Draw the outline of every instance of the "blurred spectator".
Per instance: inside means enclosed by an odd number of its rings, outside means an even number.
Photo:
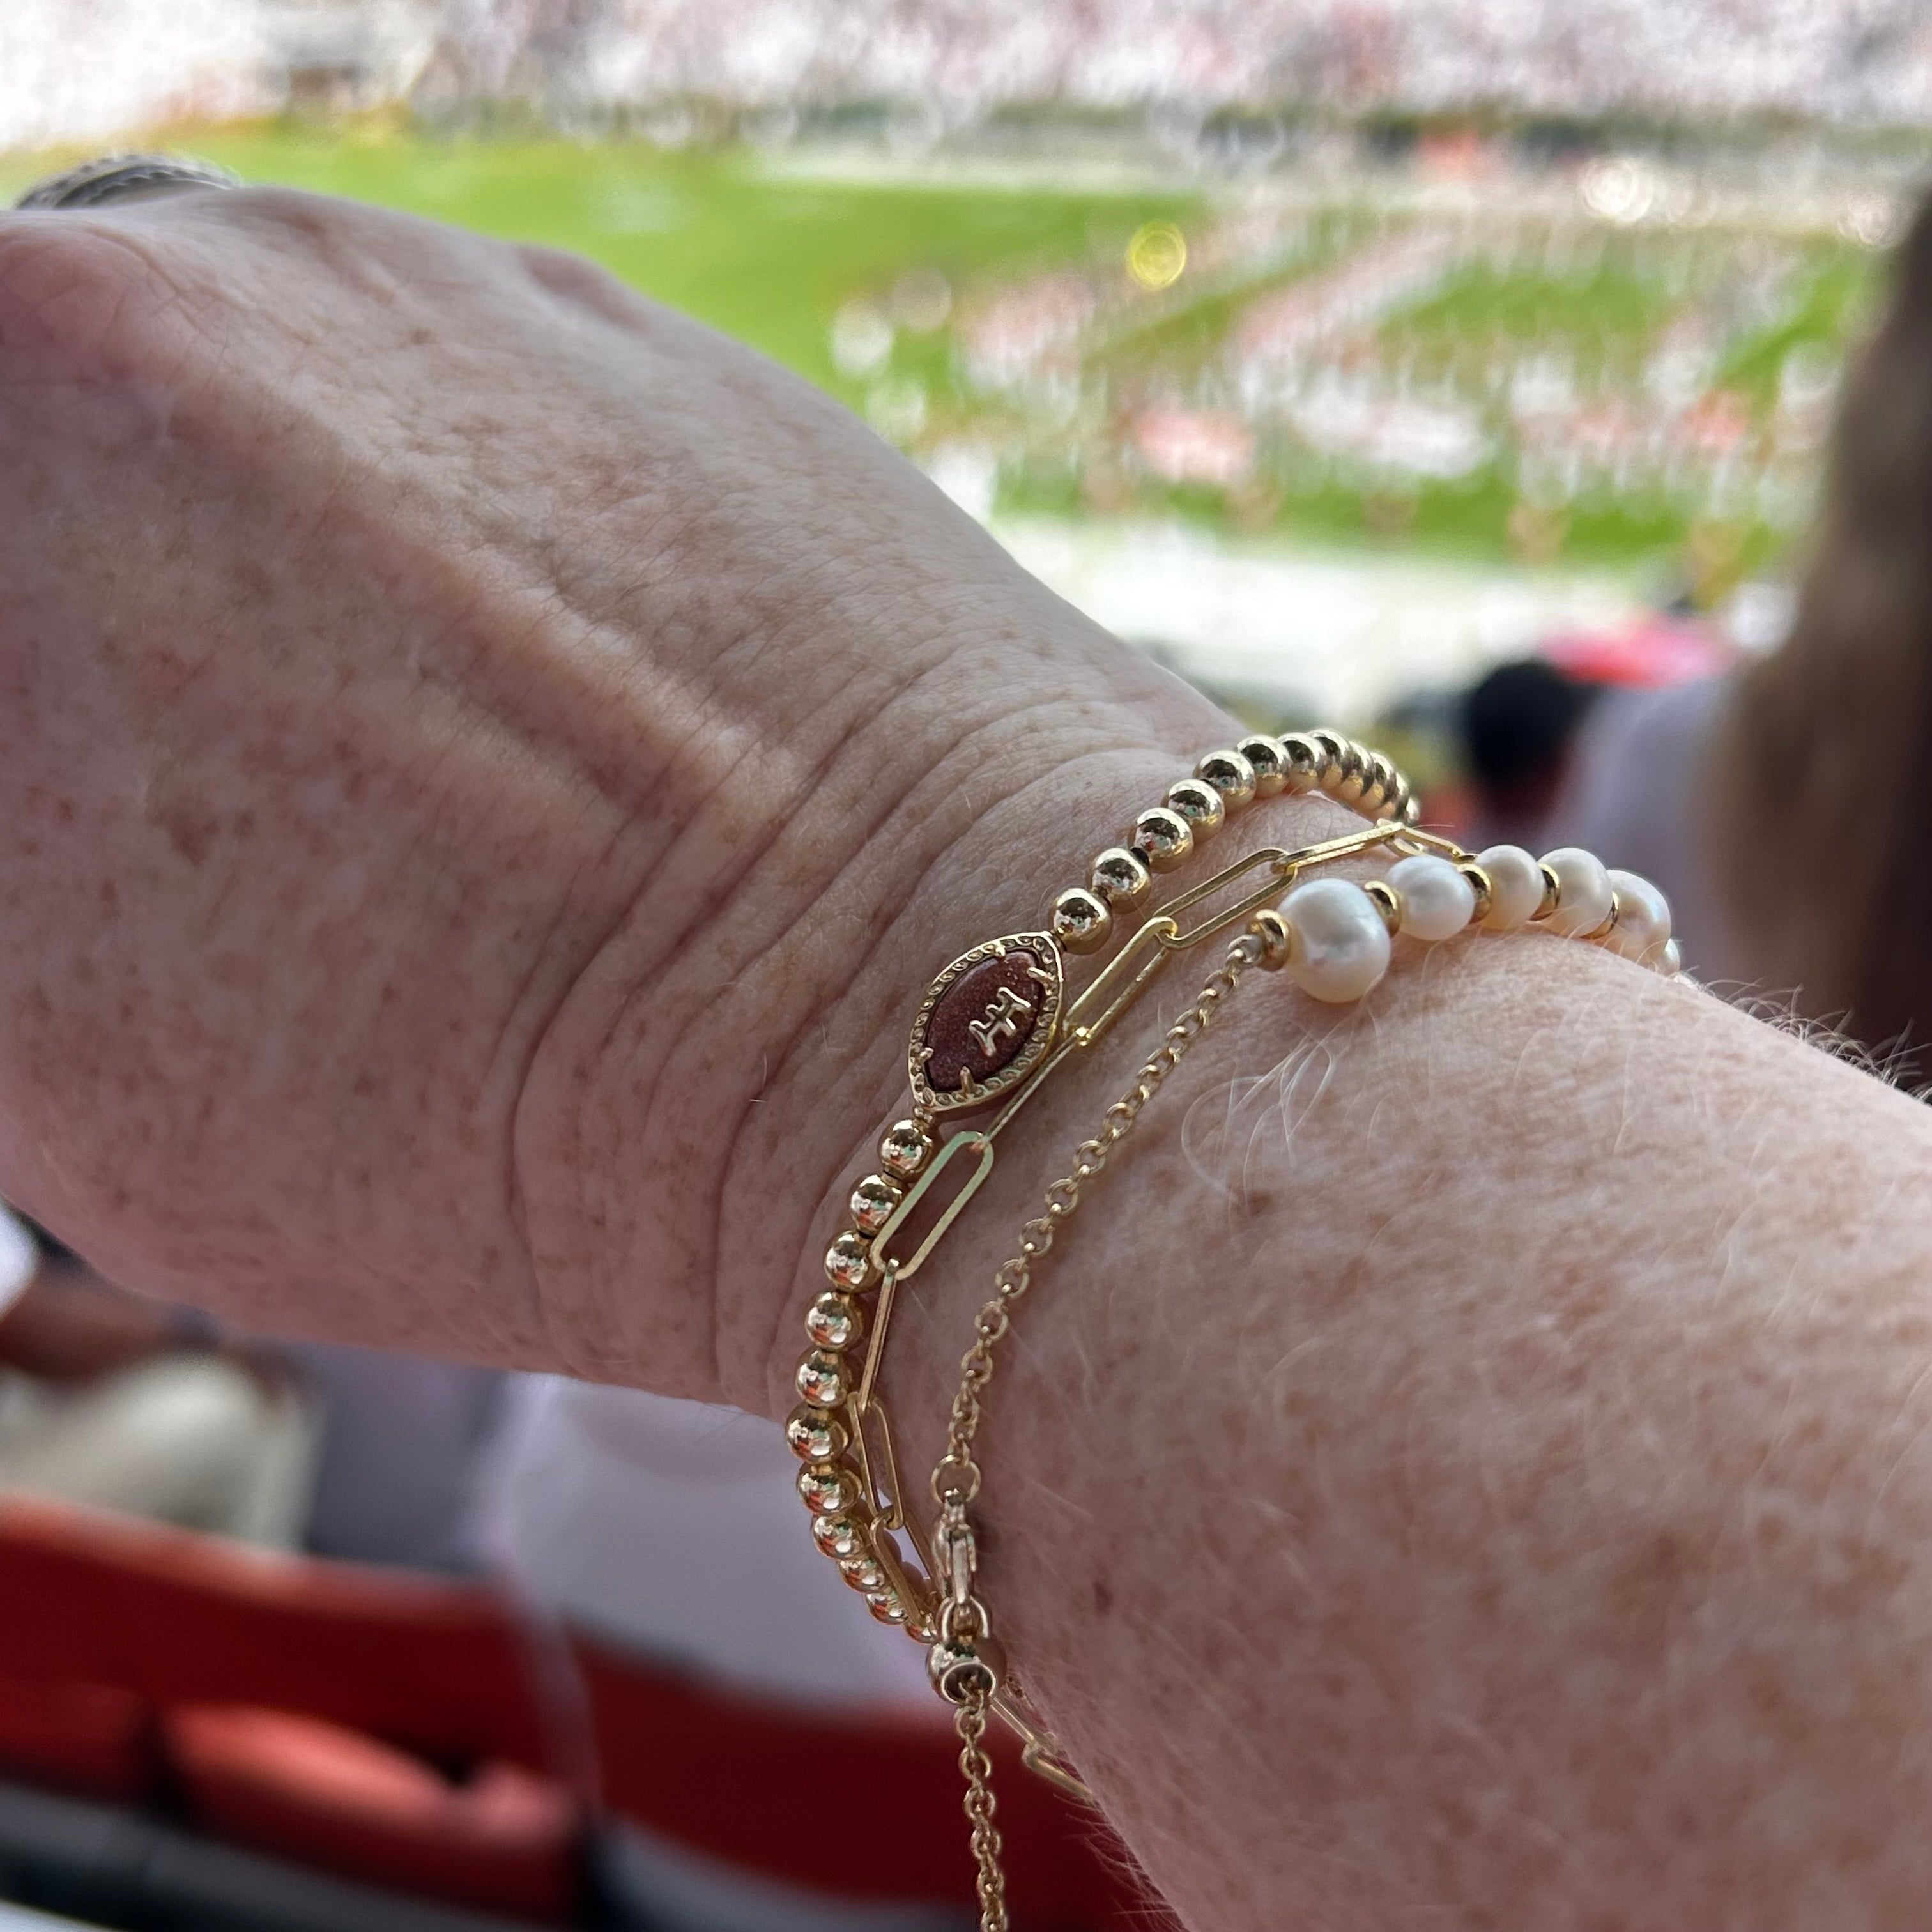
[[[0,1493],[23,1492],[119,1510],[279,1547],[292,1544],[306,1513],[314,1430],[310,1410],[275,1357],[226,1344],[206,1317],[130,1294],[109,1282],[71,1250],[0,1208]]]
[[[1579,682],[1540,657],[1505,662],[1490,671],[1468,692],[1461,706],[1461,733],[1474,808],[1474,820],[1465,837],[1472,849],[1504,842],[1542,849],[1544,829],[1568,776],[1577,736],[1598,694],[1596,687]]]
[[[1922,206],[1895,258],[1888,312],[1848,382],[1837,427],[1824,512],[1792,634],[1781,649],[1742,673],[1708,736],[1703,786],[1714,819],[1711,838],[1738,945],[1753,980],[1799,988],[1804,1011],[1844,1023],[1864,1043],[1922,1049],[1932,1036],[1932,872],[1922,814],[1932,771],[1932,201]]]
[[[1849,382],[1838,424],[1825,507],[1793,632],[1780,648],[1721,680],[1616,698],[1590,721],[1552,827],[1556,834],[1654,878],[1670,898],[1686,962],[1703,978],[1795,997],[1801,1012],[1832,1022],[1868,1047],[1918,1055],[1932,1035],[1932,867],[1924,856],[1919,804],[1932,772],[1932,204],[1922,208],[1896,258],[1889,310]]]

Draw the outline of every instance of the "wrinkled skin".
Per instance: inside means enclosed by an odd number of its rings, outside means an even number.
[[[1090,752],[1215,728],[1196,701],[1113,652],[846,414],[798,382],[566,256],[506,247],[352,206],[254,190],[189,194],[87,215],[0,218],[0,1184],[129,1282],[283,1326],[632,1378],[646,1351],[660,1387],[760,1401],[764,1366],[713,1342],[712,1292],[724,1258],[748,1300],[784,1295],[820,1196],[892,1100],[850,1066],[930,967],[928,938],[902,957],[895,924],[934,858],[988,812]],[[1028,857],[1008,856],[1016,914],[1033,918]]]

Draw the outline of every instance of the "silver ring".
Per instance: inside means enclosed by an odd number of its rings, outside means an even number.
[[[34,185],[15,205],[18,209],[76,209],[190,188],[232,188],[241,185],[239,178],[226,170],[200,161],[156,154],[125,154],[97,158]]]

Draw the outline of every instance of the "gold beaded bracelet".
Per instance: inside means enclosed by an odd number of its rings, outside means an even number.
[[[1413,792],[1386,758],[1327,732],[1245,740],[1234,753],[1212,753],[1136,824],[1132,844],[1099,855],[1091,886],[1058,896],[1049,932],[1016,934],[974,947],[941,972],[921,1004],[908,1054],[914,1110],[885,1132],[878,1172],[854,1187],[850,1223],[826,1256],[830,1282],[806,1317],[811,1348],[796,1373],[801,1402],[787,1423],[815,1539],[880,1620],[902,1625],[926,1646],[934,1687],[956,1710],[984,1932],[1006,1932],[1007,1920],[984,1732],[991,1712],[1018,1733],[1028,1766],[1083,1799],[1091,1796],[1061,1755],[1002,1653],[975,1586],[978,1549],[970,1513],[983,1480],[973,1451],[996,1347],[1056,1233],[1172,1070],[1252,968],[1287,968],[1318,999],[1356,999],[1381,978],[1398,932],[1432,943],[1476,923],[1504,929],[1533,924],[1598,942],[1675,973],[1667,906],[1646,880],[1606,871],[1587,853],[1555,852],[1540,862],[1510,846],[1475,856],[1415,826]],[[1245,921],[1248,927],[1061,1178],[1047,1189],[1044,1214],[1028,1222],[977,1317],[931,1490],[940,1516],[929,1540],[905,1508],[878,1378],[897,1286],[924,1264],[992,1171],[996,1138],[1068,1054],[1090,1048],[1114,1024],[1172,956]],[[1076,999],[1065,1000],[1060,950],[1095,950],[1109,938],[1114,910],[1145,897],[1153,871],[1172,869],[1233,810],[1272,791],[1320,788],[1372,820],[1362,831],[1294,850],[1262,847],[1178,896],[1142,924]],[[1382,846],[1401,855],[1388,878],[1358,886],[1340,878],[1298,884],[1304,872]],[[950,1166],[970,1154],[973,1162],[909,1254],[892,1246]],[[1004,1100],[991,1124],[934,1142],[936,1116]],[[1184,929],[1175,915],[1258,871],[1266,878],[1232,904]],[[848,1358],[869,1334],[868,1347],[856,1379]],[[968,1041],[986,1060],[983,1079],[973,1072]]]

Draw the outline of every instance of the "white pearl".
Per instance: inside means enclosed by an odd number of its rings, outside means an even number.
[[[1544,855],[1542,861],[1558,881],[1558,904],[1545,922],[1549,930],[1568,937],[1587,934],[1602,926],[1611,913],[1612,889],[1607,870],[1594,855],[1581,848],[1564,848]]]
[[[1486,929],[1510,932],[1520,928],[1534,917],[1540,904],[1545,886],[1537,860],[1527,850],[1513,844],[1498,844],[1479,854],[1478,861],[1492,883],[1490,905],[1481,923]]]
[[[1400,929],[1404,934],[1426,942],[1437,943],[1451,938],[1466,928],[1474,913],[1475,896],[1470,883],[1448,860],[1434,854],[1419,854],[1401,859],[1389,870],[1386,883],[1397,893],[1400,904]]]
[[[1654,963],[1656,970],[1666,976],[1675,976],[1682,971],[1682,957],[1678,942],[1673,939],[1666,943]]]
[[[1326,878],[1299,886],[1289,893],[1281,910],[1293,935],[1287,970],[1298,987],[1316,999],[1335,1004],[1353,1000],[1364,996],[1385,974],[1390,957],[1390,938],[1381,912],[1360,886],[1349,880]]]
[[[1613,868],[1607,874],[1619,904],[1618,922],[1609,937],[1609,944],[1618,952],[1642,964],[1653,964],[1671,937],[1671,916],[1667,900],[1651,881],[1631,872]]]

